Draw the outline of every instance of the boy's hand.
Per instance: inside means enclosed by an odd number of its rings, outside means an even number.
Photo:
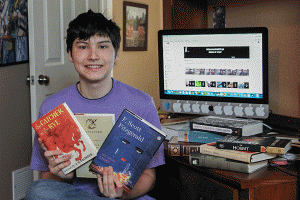
[[[44,154],[49,163],[48,167],[49,167],[51,173],[61,178],[62,179],[69,179],[73,178],[74,174],[74,172],[70,172],[69,174],[65,175],[62,171],[62,169],[70,165],[71,163],[70,161],[71,155],[68,154],[61,157],[56,158],[55,156],[61,155],[62,153],[62,152],[57,150],[53,151],[48,151],[47,149],[40,138],[38,138],[38,141],[41,147],[45,152]]]
[[[103,171],[103,178],[98,174],[97,173],[98,186],[100,190],[101,193],[107,197],[112,198],[122,197],[123,191],[123,184],[119,181],[117,177],[113,175],[113,169],[110,165],[109,167],[105,167]]]

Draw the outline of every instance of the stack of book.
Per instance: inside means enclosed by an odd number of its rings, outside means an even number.
[[[208,120],[216,122],[215,118],[205,118],[205,120],[196,119],[174,124],[163,124],[162,129],[167,135],[166,139],[168,140],[166,149],[170,156],[184,156],[189,157],[189,162],[193,165],[213,168],[246,173],[251,173],[268,166],[268,161],[286,153],[292,148],[292,140],[274,137],[263,137],[258,135],[262,133],[261,122],[253,120],[241,120],[237,123],[229,123],[227,119],[221,119],[216,123],[208,125]],[[218,122],[226,120],[226,126]],[[205,125],[201,123],[206,123]]]
[[[208,143],[215,142],[224,137],[224,136],[217,134],[212,133],[203,131],[196,131],[190,130],[190,122],[188,121],[183,121],[185,122],[181,122],[173,124],[163,124],[162,127],[162,131],[167,134],[166,140],[169,141],[167,144],[166,148],[169,155],[174,156],[188,156],[192,152],[197,153],[195,152],[200,152],[200,145],[203,144]]]
[[[268,164],[268,160],[275,158],[279,155],[286,154],[291,148],[292,141],[287,139],[282,139],[274,137],[255,137],[235,136],[229,135],[224,137],[216,142],[207,144],[200,145],[200,152],[191,154],[190,153],[189,158],[190,164],[198,166],[202,166],[220,169],[245,173],[251,173],[256,171],[267,166]]]

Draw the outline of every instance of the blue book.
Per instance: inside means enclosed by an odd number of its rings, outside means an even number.
[[[192,142],[205,143],[210,143],[215,142],[219,140],[225,136],[208,132],[196,131],[189,131],[188,136],[188,142]]]
[[[132,189],[139,178],[162,143],[166,136],[163,132],[145,120],[130,111],[125,109],[116,122],[97,154],[90,166],[91,171],[102,175],[104,167],[113,166],[113,173],[118,176],[119,180],[123,183],[125,192],[129,193]]]
[[[207,143],[215,142],[217,141],[224,137],[224,135],[203,131],[191,130],[190,127],[190,122],[182,122],[184,123],[172,124],[167,124],[162,126],[162,130],[167,134],[166,140],[170,140],[172,136],[177,136],[179,142],[188,142]]]

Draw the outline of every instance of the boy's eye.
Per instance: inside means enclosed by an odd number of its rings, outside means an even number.
[[[88,47],[84,46],[79,46],[80,49],[86,49]]]
[[[106,46],[102,45],[98,47],[101,49],[106,49],[108,47]]]

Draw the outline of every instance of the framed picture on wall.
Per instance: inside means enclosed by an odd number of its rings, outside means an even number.
[[[28,48],[28,13],[27,0],[0,0],[0,66],[6,66],[15,64],[19,64],[28,62],[29,57]]]
[[[147,47],[148,25],[148,5],[130,2],[124,1],[123,4],[123,50],[126,51],[147,51]]]

